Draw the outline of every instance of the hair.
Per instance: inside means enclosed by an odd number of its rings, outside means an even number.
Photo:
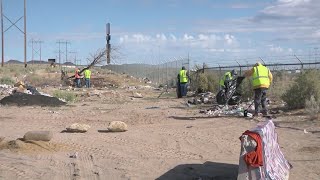
[[[182,70],[185,70],[185,66],[182,66]]]

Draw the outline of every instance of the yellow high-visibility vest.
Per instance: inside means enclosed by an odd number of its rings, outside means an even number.
[[[84,76],[86,79],[90,79],[91,77],[91,71],[88,69],[87,68],[84,72]]]
[[[254,72],[252,76],[252,84],[254,88],[256,88],[262,85],[265,85],[263,86],[269,87],[270,83],[269,76],[269,69],[261,64],[255,67],[254,68]]]
[[[180,70],[179,74],[180,76],[180,83],[187,83],[188,82],[187,71],[185,70]]]
[[[227,78],[228,76],[229,80],[232,80],[232,77],[231,72],[226,72],[222,78],[221,79],[219,84],[224,87],[225,85],[224,86],[225,81]]]

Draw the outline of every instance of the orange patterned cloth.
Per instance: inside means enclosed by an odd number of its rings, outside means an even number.
[[[258,133],[247,130],[247,131],[244,132],[243,135],[247,135],[254,139],[256,141],[257,145],[255,151],[247,152],[249,153],[245,154],[244,159],[248,166],[256,167],[263,166],[263,162],[262,145],[262,141],[260,135]]]

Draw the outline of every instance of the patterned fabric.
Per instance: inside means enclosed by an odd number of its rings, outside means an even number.
[[[280,147],[278,143],[278,139],[277,134],[275,131],[275,126],[271,120],[266,120],[268,121],[260,122],[255,128],[250,130],[251,131],[259,133],[262,140],[263,150],[264,166],[250,171],[247,166],[248,171],[243,171],[244,167],[240,167],[244,165],[241,162],[241,155],[240,155],[239,168],[238,179],[247,179],[245,180],[253,179],[257,179],[280,180],[285,180],[289,178],[289,171],[292,167],[290,163],[286,160],[283,154],[280,149]],[[257,178],[252,178],[250,173],[255,172]],[[242,142],[242,144],[246,142]],[[240,153],[243,154],[243,152]]]

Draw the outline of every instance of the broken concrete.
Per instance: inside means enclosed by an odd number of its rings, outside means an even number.
[[[54,134],[50,131],[30,131],[28,132],[24,135],[23,140],[28,141],[28,140],[39,141],[50,141],[52,139],[53,135]]]
[[[73,123],[75,124],[73,124],[68,127],[67,127],[65,132],[80,133],[84,133],[88,131],[91,127],[89,125],[85,124]]]

